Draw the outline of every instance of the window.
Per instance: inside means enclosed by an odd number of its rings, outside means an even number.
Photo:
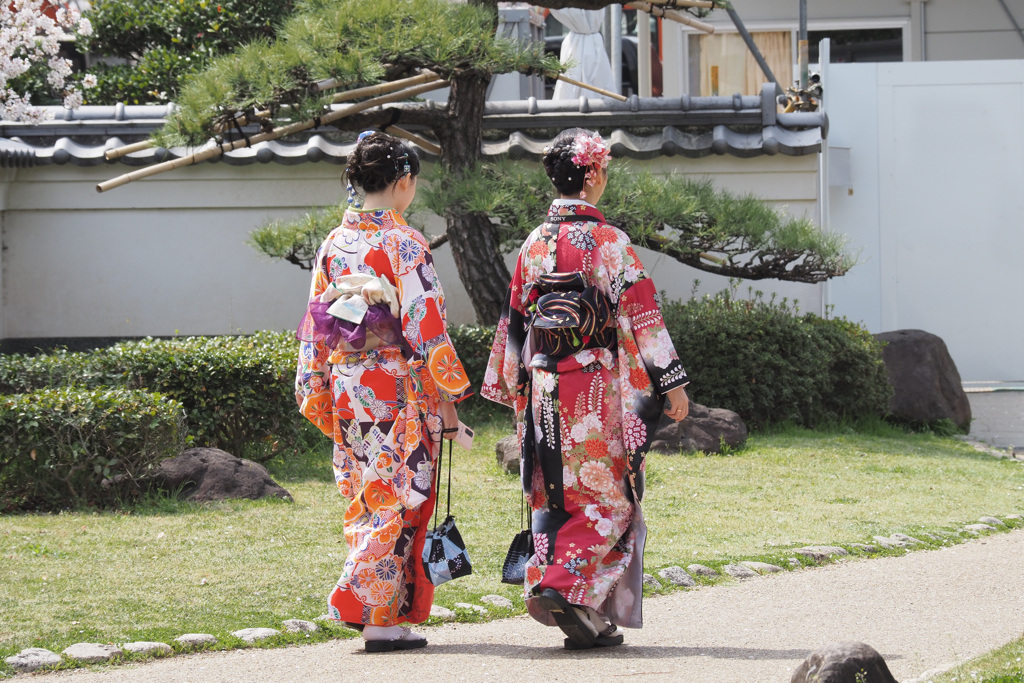
[[[741,94],[752,95],[759,94],[763,83],[767,80],[741,36],[734,32],[721,32],[709,35],[691,36],[689,42],[689,55],[691,94],[705,96]],[[780,83],[791,83],[794,61],[791,30],[752,32],[752,38]]]
[[[819,31],[808,31],[810,63],[818,62],[818,43],[826,37],[831,40],[830,54],[832,63],[869,62],[896,62],[903,61],[903,30],[899,28],[882,28],[874,29]]]

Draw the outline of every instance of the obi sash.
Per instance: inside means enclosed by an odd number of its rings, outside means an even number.
[[[297,330],[296,336],[299,341],[310,342],[323,341],[328,348],[349,352],[369,351],[381,345],[398,345],[406,357],[412,357],[412,350],[404,336],[401,323],[398,317],[399,311],[397,296],[392,286],[385,279],[361,275],[344,276],[328,287],[323,294],[309,302],[307,310]]]
[[[616,342],[616,331],[613,322],[613,307],[607,296],[596,287],[587,285],[582,272],[553,273],[540,276],[533,284],[528,296],[533,303],[534,309],[528,328],[532,352],[554,359],[565,358],[585,349],[598,348],[613,348]]]

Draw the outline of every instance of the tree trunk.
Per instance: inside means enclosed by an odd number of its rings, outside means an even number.
[[[454,209],[445,211],[448,240],[462,282],[471,299],[478,321],[483,324],[495,324],[499,319],[501,309],[511,278],[502,256],[498,231],[486,214],[460,212]],[[458,174],[475,172],[481,159],[482,125],[486,92],[490,77],[482,72],[469,71],[452,74],[445,125],[434,129],[441,146],[441,162],[448,172]]]

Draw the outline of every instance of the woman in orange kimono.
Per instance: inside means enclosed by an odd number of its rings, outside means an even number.
[[[355,196],[354,184],[366,192],[362,208],[350,208],[317,252],[307,310],[297,334],[300,347],[295,394],[303,414],[333,440],[333,467],[340,494],[350,501],[343,524],[349,551],[341,576],[329,597],[329,617],[361,628],[368,652],[423,647],[427,640],[402,625],[427,620],[435,591],[420,562],[424,539],[435,503],[434,476],[443,432],[458,426],[455,403],[470,395],[469,381],[446,330],[445,302],[427,243],[401,216],[415,195],[419,161],[412,147],[384,133],[363,133],[348,162],[350,204]]]
[[[624,232],[608,224],[596,206],[606,186],[609,150],[598,134],[577,128],[561,133],[544,153],[544,168],[561,196],[551,204],[546,221],[529,235],[521,250],[497,330],[481,396],[514,407],[521,450],[522,483],[531,507],[535,553],[526,566],[525,596],[528,610],[537,621],[563,629],[566,649],[619,645],[624,641],[619,627],[641,627],[642,561],[646,530],[641,509],[644,461],[667,397],[671,406],[664,412],[681,421],[689,411],[685,388],[688,380],[663,322],[654,286]]]

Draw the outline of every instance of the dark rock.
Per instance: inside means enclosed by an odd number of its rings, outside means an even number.
[[[511,435],[499,439],[496,445],[496,454],[498,463],[507,473],[519,473],[520,469],[520,445],[516,435]]]
[[[870,646],[859,642],[846,641],[832,643],[815,651],[796,669],[790,683],[896,683],[882,656]]]
[[[273,481],[265,467],[254,462],[236,457],[219,449],[211,448],[195,448],[184,451],[181,455],[162,461],[151,479],[152,484],[160,489],[178,493],[181,498],[197,502],[240,498],[251,499],[274,497],[292,500],[290,493]]]
[[[678,423],[663,415],[654,436],[651,449],[658,452],[673,454],[682,451],[701,451],[709,453],[721,452],[723,443],[731,447],[738,447],[744,443],[748,434],[748,428],[737,413],[722,408],[710,408],[691,402],[688,416]]]
[[[876,339],[885,343],[882,354],[894,392],[889,405],[889,413],[897,419],[914,423],[929,424],[947,418],[962,429],[970,428],[971,408],[961,383],[961,378],[944,342],[940,337],[921,330],[898,330],[874,335]]]

